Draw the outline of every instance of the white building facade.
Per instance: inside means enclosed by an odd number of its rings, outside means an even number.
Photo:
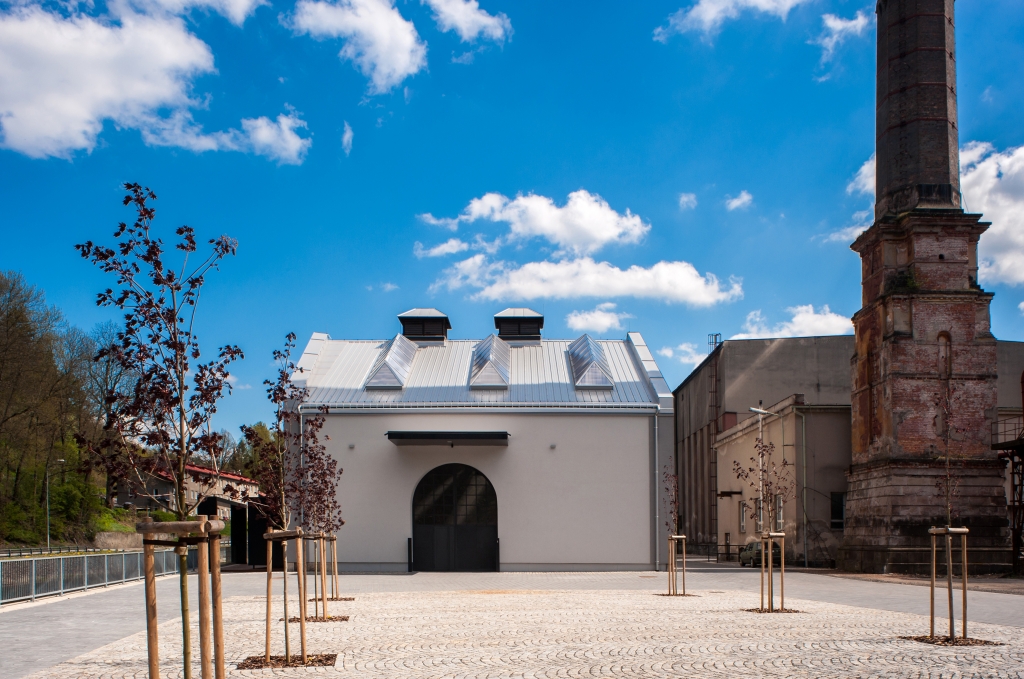
[[[574,340],[542,340],[543,317],[527,309],[508,309],[494,316],[497,333],[480,340],[448,340],[449,318],[434,309],[414,309],[399,316],[404,331],[387,341],[346,341],[315,333],[302,354],[295,380],[304,382],[309,395],[301,410],[311,416],[326,405],[326,446],[345,471],[337,488],[347,524],[338,533],[339,569],[363,571],[422,571],[647,570],[664,565],[670,503],[665,474],[673,470],[673,396],[641,334],[630,332],[624,340],[596,340],[586,335]]]

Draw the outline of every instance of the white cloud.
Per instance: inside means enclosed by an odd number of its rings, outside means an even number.
[[[212,53],[207,45],[187,31],[181,19],[169,17],[154,18],[132,14],[122,15],[120,26],[79,14],[66,18],[34,6],[16,8],[0,16],[0,122],[3,147],[21,152],[31,157],[69,157],[76,150],[91,151],[106,119],[121,127],[142,128],[151,126],[159,109],[183,110],[196,104],[189,97],[191,78],[214,70]]]
[[[386,292],[390,292],[399,289],[399,285],[389,282],[387,282],[382,285],[382,289]]]
[[[254,13],[257,7],[271,4],[266,0],[132,0],[132,4],[149,14],[157,13],[161,11],[177,15],[183,15],[193,8],[209,9],[229,19],[233,24],[241,26],[247,17]]]
[[[294,114],[279,114],[275,122],[265,117],[253,119],[243,119],[241,123],[243,128],[246,145],[240,148],[251,148],[254,153],[271,158],[282,164],[301,164],[312,142],[310,139],[301,137],[294,131],[298,128],[306,128],[307,124]]]
[[[832,14],[823,14],[822,19],[824,26],[822,34],[810,43],[821,46],[822,50],[821,62],[822,66],[832,60],[836,49],[848,38],[863,35],[871,23],[871,18],[859,9],[853,19],[844,19]]]
[[[191,79],[214,70],[212,53],[207,45],[187,31],[182,19],[165,15],[156,17],[124,12],[119,18],[120,26],[111,22],[109,17],[99,18],[76,14],[66,17],[34,7],[20,7],[0,16],[0,146],[37,158],[50,157],[70,158],[75,151],[93,151],[106,120],[119,127],[138,129],[147,145],[176,146],[198,152],[220,150],[242,151],[267,156],[283,163],[300,164],[311,143],[294,132],[307,124],[292,113],[279,115],[276,122],[264,117],[241,120],[242,130],[204,133],[189,111],[200,104],[190,97]]]
[[[679,10],[668,17],[668,26],[658,27],[654,32],[654,39],[661,42],[667,41],[672,35],[693,31],[711,35],[717,32],[725,21],[736,18],[745,10],[776,16],[783,21],[793,8],[811,0],[700,0],[688,8]]]
[[[354,137],[354,133],[349,123],[345,120],[342,138],[342,146],[346,156],[350,155]]]
[[[477,0],[421,0],[422,4],[427,4],[433,9],[436,22],[444,33],[455,29],[463,42],[473,41],[481,36],[500,43],[512,35],[512,27],[509,18],[503,13],[492,15],[481,9]]]
[[[636,243],[650,230],[650,226],[628,210],[621,214],[614,210],[600,196],[581,189],[570,194],[564,207],[557,206],[551,198],[534,194],[518,195],[514,200],[497,193],[490,193],[472,200],[458,218],[436,218],[429,214],[419,215],[423,221],[455,230],[460,222],[469,223],[480,219],[507,223],[510,228],[509,239],[524,239],[534,237],[543,237],[560,248],[560,253],[570,252],[577,255],[593,253],[609,243]]]
[[[660,355],[670,359],[675,359],[685,365],[695,366],[700,364],[708,355],[700,352],[696,344],[690,343],[681,343],[676,348],[668,347],[664,347],[656,352]]]
[[[1023,316],[1024,314],[1024,302],[1021,302],[1018,306],[1018,308],[1022,314]]]
[[[457,238],[452,238],[447,241],[431,248],[427,249],[418,240],[414,245],[414,253],[417,258],[432,257],[438,257],[465,251],[469,249],[469,245]]]
[[[609,302],[596,305],[595,309],[587,311],[573,311],[567,315],[566,322],[569,328],[575,331],[592,331],[601,335],[611,329],[622,330],[621,320],[635,317],[630,314],[615,311],[617,304]]]
[[[749,207],[752,203],[753,197],[747,190],[742,190],[738,196],[731,198],[727,196],[726,207],[728,211],[733,211],[737,209],[743,209]]]
[[[999,152],[989,143],[971,142],[961,149],[961,187],[967,208],[972,212],[979,212],[992,224],[982,236],[979,244],[980,276],[984,282],[999,282],[1014,285],[1024,283],[1024,145]]]
[[[870,224],[855,224],[830,233],[824,238],[824,242],[838,242],[847,244],[851,244],[859,235],[869,228]]]
[[[709,273],[701,276],[691,263],[683,261],[661,261],[648,268],[635,265],[623,270],[607,262],[596,262],[588,257],[572,260],[531,262],[517,267],[501,262],[489,262],[484,254],[478,254],[449,268],[441,279],[434,283],[432,290],[443,288],[451,290],[467,287],[478,288],[475,298],[495,300],[553,298],[562,299],[593,297],[628,297],[657,299],[669,302],[678,302],[698,307],[705,307],[742,298],[742,281],[732,278],[725,288],[717,277]]]
[[[796,337],[851,334],[854,330],[851,320],[844,316],[831,312],[828,305],[823,305],[817,313],[812,305],[801,305],[786,309],[792,314],[791,320],[777,324],[770,329],[760,310],[752,311],[747,315],[743,328],[745,332],[734,335],[730,339],[746,339]]]
[[[694,209],[698,203],[696,194],[691,193],[679,193],[678,203],[680,210]]]
[[[370,92],[381,93],[388,91],[426,66],[426,48],[412,23],[403,18],[390,0],[340,0],[333,2],[314,0],[300,0],[291,21],[292,28],[299,33],[305,33],[315,38],[343,38],[345,43],[339,54],[340,58],[351,60],[371,82]]]
[[[846,192],[851,195],[856,194],[868,195],[873,198],[875,193],[876,165],[876,158],[873,152],[869,159],[863,163],[846,187]]]

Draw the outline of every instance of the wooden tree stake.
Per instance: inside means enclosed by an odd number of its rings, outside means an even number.
[[[212,679],[211,648],[211,626],[209,580],[209,544],[201,541],[198,545],[197,553],[198,559],[198,594],[201,673],[202,679]],[[205,524],[207,517],[199,514],[196,519]]]
[[[267,584],[266,611],[265,652],[265,662],[269,665],[271,654],[271,636],[272,614],[271,606],[272,588],[272,558],[273,542],[269,538],[266,542],[266,562]],[[270,528],[268,532],[273,533],[274,529]]]
[[[154,545],[145,543],[143,548],[144,558],[145,591],[147,630],[147,643],[149,674],[150,679],[159,679],[158,621],[157,612],[157,604],[155,578],[155,560]],[[151,533],[143,533],[143,539],[148,541],[154,537]],[[152,522],[152,517],[147,517],[146,521]]]
[[[211,583],[214,638],[214,659],[215,679],[225,679],[223,616],[220,553],[220,543],[221,537],[219,533],[211,533],[210,538],[211,566]]]

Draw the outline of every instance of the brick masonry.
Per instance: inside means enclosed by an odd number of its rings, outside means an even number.
[[[988,224],[959,208],[953,0],[883,0],[878,3],[877,220],[852,246],[862,259],[862,308],[854,317],[856,353],[852,362],[852,461],[845,536],[839,559],[843,569],[867,572],[908,572],[928,570],[929,526],[946,525],[944,501],[936,482],[942,477],[947,443],[959,461],[953,466],[961,479],[953,523],[971,528],[972,561],[979,572],[1003,572],[1010,562],[1002,463],[990,447],[991,428],[997,414],[997,346],[990,330],[989,306],[993,295],[978,286],[977,243]],[[939,404],[948,390],[956,400],[948,423]]]

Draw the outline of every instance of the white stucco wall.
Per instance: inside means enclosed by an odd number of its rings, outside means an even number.
[[[584,570],[649,569],[652,565],[653,503],[652,419],[649,415],[561,414],[358,413],[329,415],[324,428],[328,449],[344,469],[338,490],[346,524],[338,533],[338,567],[347,570],[407,570],[407,540],[412,534],[412,499],[417,484],[429,470],[446,463],[462,463],[478,469],[493,483],[497,496],[501,570]],[[384,436],[388,430],[509,431],[509,447],[396,446]],[[670,458],[671,450],[661,452]]]

